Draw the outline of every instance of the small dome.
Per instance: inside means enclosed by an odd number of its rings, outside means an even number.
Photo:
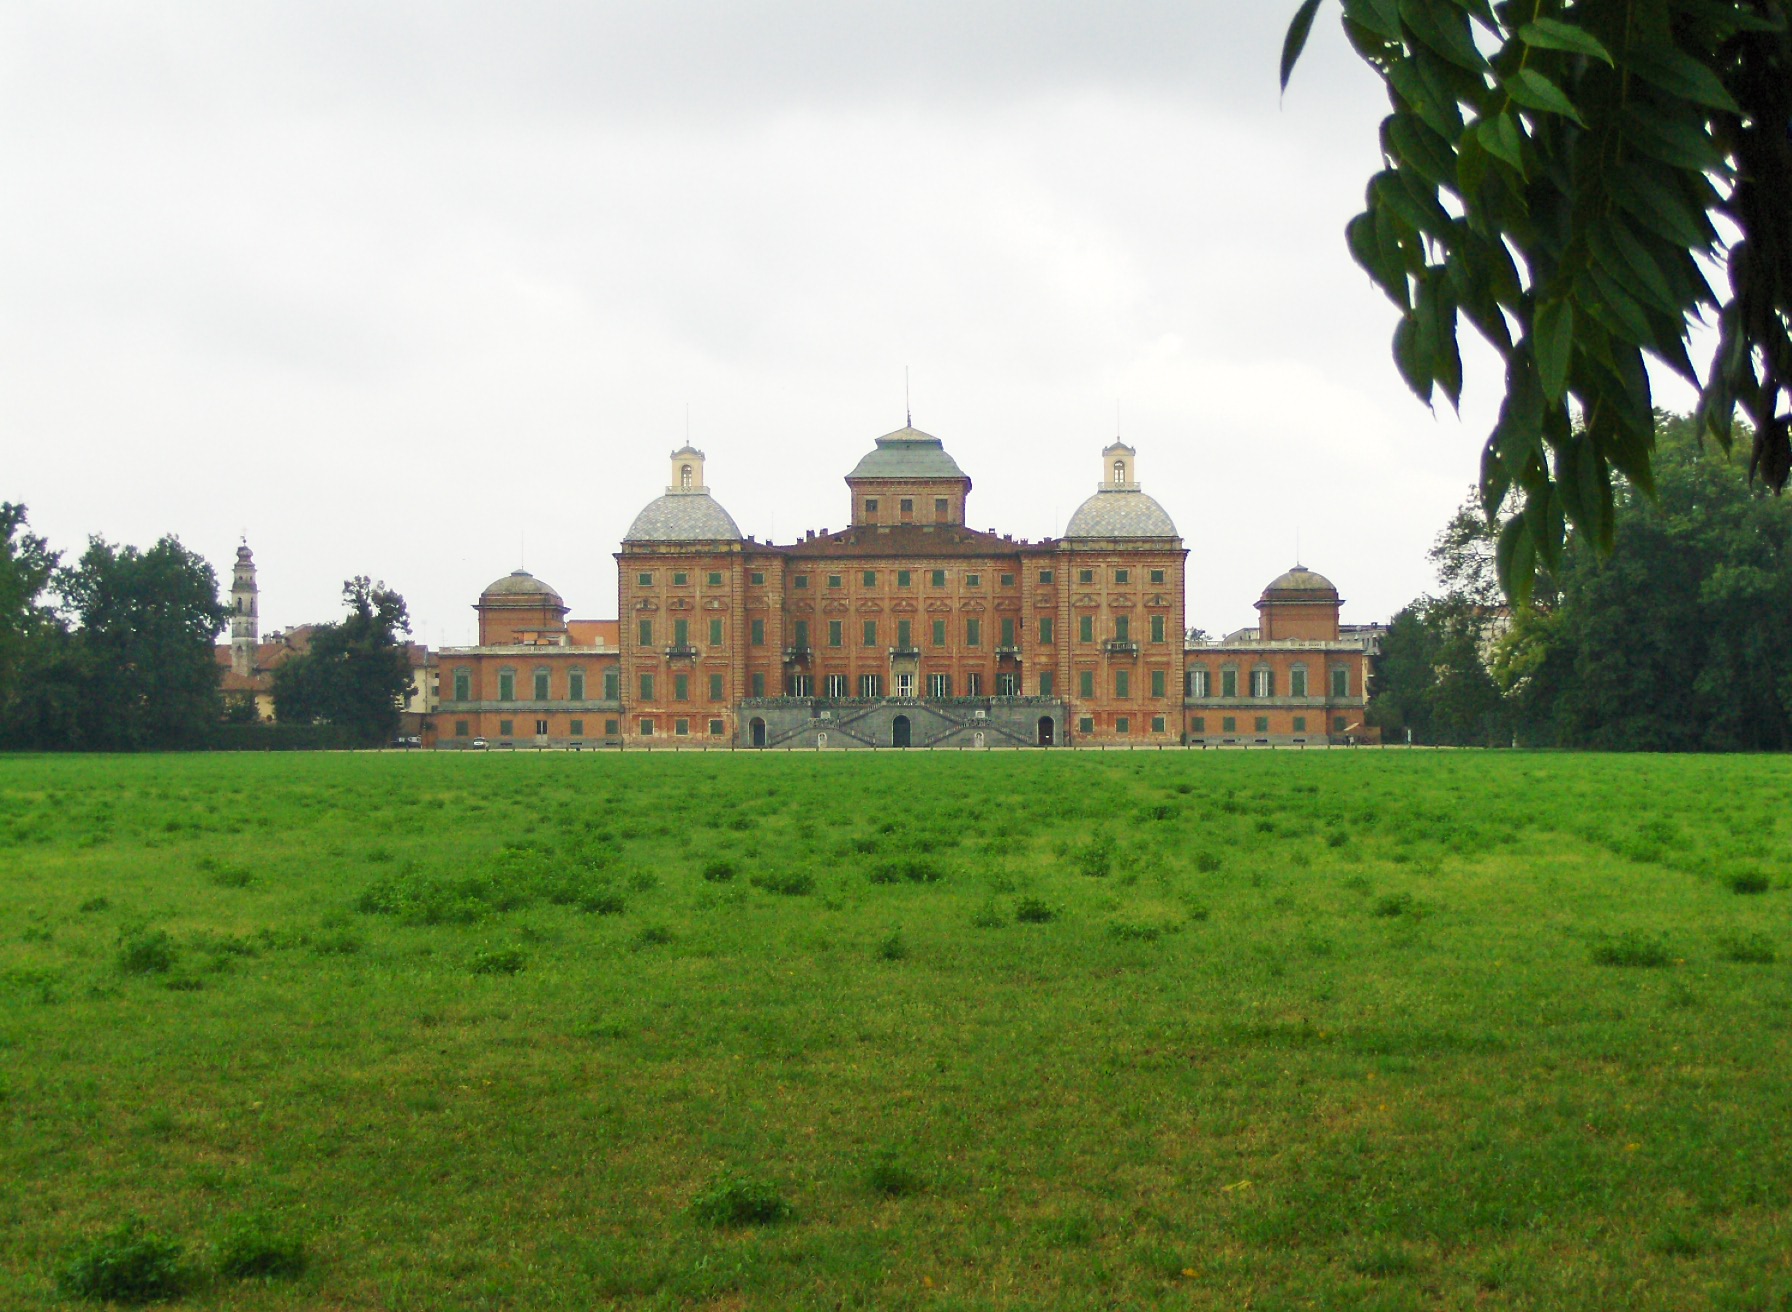
[[[1106,487],[1088,498],[1072,516],[1063,536],[1067,538],[1177,538],[1178,534],[1171,518],[1156,500],[1134,487]]]
[[[1309,599],[1319,597],[1335,601],[1339,594],[1334,585],[1326,578],[1298,564],[1268,584],[1263,593],[1265,598],[1290,596]]]
[[[236,558],[239,563],[247,564],[252,563],[253,558],[251,550],[245,542],[240,545],[236,552]]]
[[[636,517],[624,537],[624,542],[741,540],[743,536],[730,514],[705,491],[673,491],[649,503]]]
[[[491,583],[481,594],[480,604],[496,606],[563,607],[562,598],[552,587],[523,570],[519,569]]]

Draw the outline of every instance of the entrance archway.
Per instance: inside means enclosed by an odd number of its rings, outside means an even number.
[[[763,719],[755,717],[750,722],[751,745],[756,748],[763,748],[766,744],[766,725]]]
[[[1054,722],[1050,716],[1044,716],[1039,719],[1037,729],[1037,742],[1039,746],[1048,747],[1054,745]]]
[[[892,720],[891,737],[891,746],[905,749],[911,745],[911,721],[906,715],[898,715]]]

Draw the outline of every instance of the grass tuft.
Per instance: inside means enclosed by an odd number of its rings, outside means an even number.
[[[1634,929],[1628,929],[1617,935],[1605,938],[1594,943],[1591,950],[1591,959],[1595,964],[1618,967],[1637,968],[1664,968],[1673,964],[1674,956],[1665,940],[1659,936],[1651,936]]]
[[[1769,965],[1777,961],[1777,952],[1774,943],[1765,933],[1753,933],[1728,935],[1719,940],[1719,948],[1721,959],[1735,963]]]
[[[191,1285],[191,1275],[184,1260],[184,1247],[176,1240],[148,1230],[141,1218],[131,1217],[109,1232],[74,1247],[66,1254],[57,1278],[60,1289],[69,1296],[102,1302],[141,1305],[178,1299]]]
[[[167,931],[145,929],[122,935],[118,955],[119,968],[129,974],[167,974],[174,968],[179,952]]]
[[[522,950],[514,946],[476,949],[471,957],[469,967],[474,974],[498,975],[513,975],[521,971],[526,963],[526,956]]]
[[[1015,918],[1018,923],[1038,924],[1051,922],[1059,918],[1056,909],[1044,899],[1028,896],[1017,900],[1015,911]]]
[[[292,1279],[302,1274],[308,1263],[306,1245],[297,1236],[279,1231],[266,1214],[258,1212],[239,1217],[228,1229],[217,1247],[215,1263],[219,1276],[234,1280],[259,1280]]]
[[[733,1174],[722,1174],[693,1200],[689,1211],[697,1222],[716,1228],[739,1228],[780,1224],[793,1218],[795,1210],[781,1196],[776,1186],[766,1181]]]

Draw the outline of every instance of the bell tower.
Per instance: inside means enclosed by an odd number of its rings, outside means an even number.
[[[230,618],[231,667],[234,673],[246,677],[253,675],[259,635],[258,614],[258,590],[253,556],[245,541],[237,550],[232,580]]]

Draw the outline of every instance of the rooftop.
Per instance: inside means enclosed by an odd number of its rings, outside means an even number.
[[[941,439],[909,426],[875,439],[875,449],[863,457],[848,475],[847,479],[892,478],[939,479],[964,479],[968,477],[944,449]]]

